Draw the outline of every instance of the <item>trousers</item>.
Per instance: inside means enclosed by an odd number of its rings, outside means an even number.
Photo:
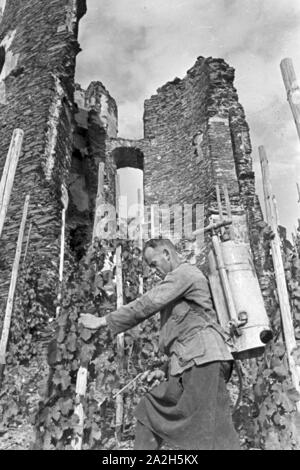
[[[165,442],[173,447],[182,450],[239,450],[240,448],[238,436],[234,428],[231,415],[229,396],[225,385],[232,368],[231,363],[225,362],[215,362],[199,366],[195,365],[178,376],[170,376],[168,380],[155,387],[142,398],[136,409],[135,414],[137,420],[134,450],[156,450]]]

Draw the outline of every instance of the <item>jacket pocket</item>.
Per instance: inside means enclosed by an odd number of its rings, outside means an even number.
[[[194,332],[188,337],[183,340],[177,340],[174,346],[174,353],[177,355],[180,365],[183,365],[191,361],[192,359],[205,356],[206,350],[204,334],[203,330],[198,329]]]
[[[188,313],[191,309],[189,305],[184,301],[182,301],[173,306],[172,311],[171,318],[177,323],[181,322],[186,317]]]

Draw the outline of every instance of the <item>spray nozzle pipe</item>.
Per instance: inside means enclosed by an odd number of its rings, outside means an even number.
[[[195,237],[199,235],[210,231],[213,233],[220,228],[232,225],[232,219],[228,219],[220,222],[214,223],[211,224],[203,228],[199,229],[198,229],[192,233],[192,236]]]

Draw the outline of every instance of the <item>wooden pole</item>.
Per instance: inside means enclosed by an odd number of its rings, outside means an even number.
[[[217,203],[218,209],[218,213],[221,224],[224,220],[223,209],[222,205],[221,194],[219,185],[217,183],[216,188]],[[224,226],[221,226],[221,235],[224,235],[225,230]]]
[[[139,209],[138,210],[139,229],[139,233],[138,246],[140,251],[140,255],[142,258],[143,254],[143,203],[142,190],[138,188],[138,205]],[[143,276],[139,276],[139,294],[143,296]]]
[[[82,446],[83,435],[84,429],[84,422],[85,416],[82,402],[82,398],[84,398],[86,394],[87,387],[88,367],[86,364],[80,366],[77,374],[76,387],[76,402],[77,404],[75,408],[74,413],[78,418],[77,431],[75,436],[71,443],[73,450],[81,450]]]
[[[300,188],[299,183],[296,183],[297,187],[298,197],[298,203],[300,203]]]
[[[296,126],[299,138],[300,138],[300,89],[297,80],[296,74],[294,69],[293,62],[291,58],[286,58],[282,60],[280,65],[283,79],[287,93],[287,98],[290,105]]]
[[[117,308],[120,308],[123,304],[123,290],[122,267],[122,248],[119,244],[116,249],[116,278],[117,300]],[[115,437],[119,445],[121,438],[121,433],[123,422],[123,395],[119,394],[116,398],[116,420]],[[124,333],[120,333],[122,334],[117,335],[117,349],[119,365],[119,373],[121,374],[123,370],[124,364]],[[120,179],[118,174],[116,174],[116,208],[119,219],[119,226],[120,224]]]
[[[97,233],[97,225],[98,219],[97,215],[98,209],[104,202],[105,197],[104,196],[104,183],[105,163],[100,161],[99,165],[98,174],[98,186],[96,202],[95,213],[94,223],[93,234],[93,240],[97,237],[101,235]]]
[[[159,238],[160,234],[160,224],[159,217],[160,219],[159,210],[159,206],[156,204],[151,204],[151,211],[150,215],[151,219],[151,232],[150,230],[151,235],[151,239]]]
[[[28,251],[30,240],[31,233],[32,227],[32,222],[30,222],[30,223],[27,236],[26,246],[23,259],[22,265],[22,269],[24,268]]]
[[[24,134],[24,132],[20,129],[15,129],[11,141],[10,146],[7,157],[2,176],[0,184],[0,238],[2,233],[2,232],[7,212],[12,190],[17,166],[21,152]]]
[[[9,291],[2,332],[0,344],[0,386],[2,383],[3,377],[6,361],[6,353],[10,329],[13,307],[14,298],[17,282],[18,273],[22,250],[22,246],[28,211],[30,196],[28,195],[25,199],[22,218],[20,227],[19,232],[15,257],[12,270],[12,273]]]
[[[293,355],[297,347],[294,331],[291,309],[290,308],[289,297],[287,288],[284,268],[281,251],[280,237],[279,236],[278,231],[276,207],[274,203],[275,196],[273,195],[269,169],[269,165],[266,152],[264,147],[260,145],[259,152],[262,172],[264,196],[265,202],[267,223],[269,224],[275,236],[271,243],[272,255],[277,287],[279,301],[285,342],[287,352],[287,356],[294,387],[300,394],[300,386],[299,382],[300,378],[300,368],[296,364]],[[297,402],[297,408],[300,413],[300,402]]]
[[[224,218],[223,215],[223,211],[221,197],[220,189],[219,185],[216,185],[216,189],[217,201],[219,217],[221,222],[222,222]]]
[[[273,195],[272,198],[272,202],[271,202],[274,208],[274,214],[276,226],[278,227],[280,223],[279,218],[279,214],[278,207],[275,195]]]
[[[1,180],[0,185],[0,205],[2,205],[3,197],[4,197],[5,189],[7,182],[9,171],[12,160],[18,156],[18,148],[20,148],[22,144],[23,135],[24,135],[23,131],[20,129],[15,129],[11,140],[10,147],[8,153],[3,171]]]
[[[117,296],[117,308],[120,308],[123,304],[123,291],[122,268],[122,264],[121,260],[122,250],[121,245],[118,245],[116,251],[116,274]],[[115,182],[116,184],[116,209],[117,215],[119,219],[119,226],[121,222],[120,219],[120,178],[118,174],[116,174]],[[120,336],[119,334],[118,337]]]
[[[59,277],[59,281],[58,304],[56,310],[56,318],[58,318],[60,313],[61,308],[62,290],[64,263],[65,239],[66,219],[66,213],[68,206],[69,202],[68,191],[64,184],[62,184],[61,187],[62,196],[61,199],[63,205],[62,214],[61,238],[60,251],[60,256]]]

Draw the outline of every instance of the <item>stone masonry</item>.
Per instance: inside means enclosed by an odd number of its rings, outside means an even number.
[[[145,200],[146,204],[172,205],[177,204],[194,204],[199,203],[204,205],[206,217],[216,212],[216,184],[227,185],[233,207],[235,232],[244,241],[249,242],[249,226],[247,222],[253,214],[258,201],[255,195],[255,183],[252,169],[251,146],[248,126],[234,86],[234,70],[221,59],[199,57],[184,79],[177,78],[158,89],[157,94],[145,101],[144,124],[144,138],[139,140],[130,140],[107,135],[103,147],[107,171],[111,173],[116,172],[115,152],[123,148],[131,148],[139,151],[143,157]],[[108,200],[112,199],[114,192],[113,177],[111,182]]]
[[[85,0],[7,0],[0,27],[0,68],[0,176],[3,169],[13,130],[18,127],[24,130],[24,141],[3,233],[1,239],[1,250],[0,293],[1,303],[5,302],[8,289],[8,283],[25,196],[31,194],[29,216],[33,223],[29,250],[36,250],[39,256],[51,256],[55,267],[58,263],[58,250],[56,244],[61,229],[61,183],[66,183],[71,163],[72,149],[72,130],[74,126],[74,106],[73,102],[75,63],[76,56],[80,49],[77,42],[78,22],[86,10]]]

